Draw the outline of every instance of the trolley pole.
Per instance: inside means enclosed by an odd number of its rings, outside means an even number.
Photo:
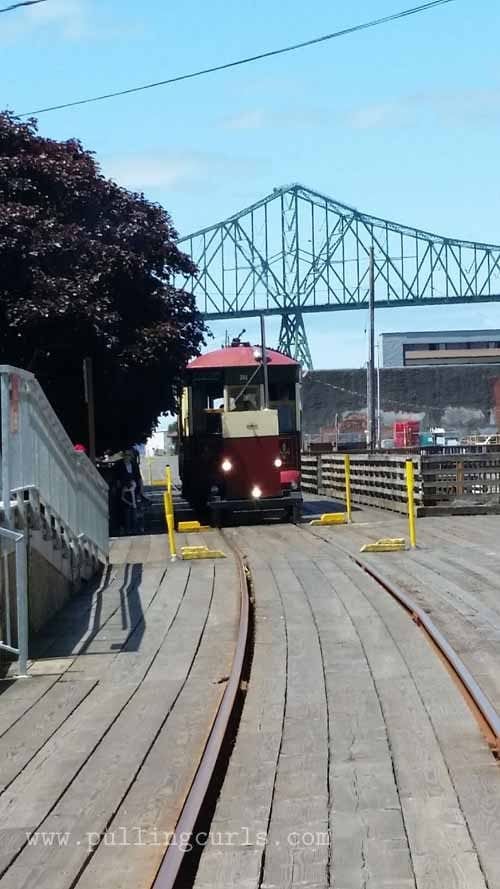
[[[261,338],[262,362],[264,381],[264,407],[266,410],[269,406],[269,389],[268,366],[266,346],[265,323],[264,315],[260,315]]]
[[[370,450],[374,449],[376,445],[376,413],[375,404],[376,398],[375,375],[375,293],[374,247],[371,246],[369,254],[369,343],[367,373],[367,443]]]

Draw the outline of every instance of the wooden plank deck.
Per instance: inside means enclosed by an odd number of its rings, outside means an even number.
[[[117,540],[114,551],[117,563],[99,588],[75,597],[55,619],[37,646],[39,657],[31,663],[32,679],[0,684],[0,884],[3,889],[69,889],[75,887],[150,887],[190,786],[225,687],[223,679],[230,672],[239,621],[239,589],[236,566],[232,558],[217,562],[169,563],[164,535]]]
[[[211,837],[202,854],[195,882],[196,889],[296,889],[364,889],[485,889],[500,886],[500,772],[466,704],[435,652],[399,605],[347,557],[304,530],[289,525],[234,530],[235,539],[248,556],[253,575],[256,604],[255,653],[241,725],[215,813]],[[378,538],[387,532],[375,524],[371,530]],[[367,536],[367,526],[346,533]],[[335,536],[339,528],[317,529]],[[488,615],[489,632],[493,632],[494,618]],[[456,612],[457,622],[466,616]]]
[[[427,517],[417,521],[417,550],[403,552],[368,554],[362,557],[415,599],[431,616],[434,622],[458,653],[493,705],[500,713],[500,625],[499,562],[500,516],[495,516],[449,517]],[[354,524],[333,529],[316,529],[317,533],[358,554],[361,545],[384,536],[409,538],[405,518],[390,515],[385,511],[369,509],[354,513]]]
[[[280,525],[245,528],[229,531],[250,561],[255,599],[255,641],[251,674],[238,733],[194,884],[196,889],[493,889],[500,886],[500,771],[460,693],[428,642],[398,604],[329,540],[357,553],[363,541],[404,534],[404,518],[373,510],[356,511],[354,525],[309,529]],[[39,641],[30,681],[0,682],[0,889],[150,889],[190,785],[230,671],[238,625],[238,582],[234,559],[169,563],[164,536],[116,541],[114,565],[101,585],[73,599]],[[498,518],[423,519],[419,524],[419,551],[370,555],[372,563],[425,606],[497,707],[500,606],[497,592]],[[217,532],[186,536],[186,541],[227,549]]]

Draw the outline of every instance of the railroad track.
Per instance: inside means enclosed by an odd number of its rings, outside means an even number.
[[[237,693],[237,682],[221,707],[221,719],[217,739],[200,768],[200,781],[195,783],[177,830],[193,837],[196,826],[205,835],[243,835],[244,844],[228,845],[233,854],[211,848],[197,858],[196,873],[190,872],[188,885],[203,889],[244,885],[243,880],[251,874],[248,886],[288,885],[301,884],[325,888],[353,873],[346,860],[358,846],[360,876],[365,881],[369,878],[376,880],[383,872],[391,881],[395,875],[402,885],[427,886],[426,869],[430,862],[442,872],[440,889],[454,886],[481,886],[482,874],[496,872],[495,855],[491,848],[485,848],[476,819],[468,819],[454,780],[449,783],[456,796],[455,822],[462,823],[464,837],[451,852],[447,827],[437,823],[433,826],[444,835],[434,849],[423,870],[419,868],[418,842],[405,825],[413,816],[404,810],[409,806],[401,791],[404,782],[400,778],[392,748],[393,718],[383,695],[377,687],[377,671],[370,663],[369,647],[356,627],[356,633],[375,693],[370,707],[363,701],[364,715],[376,705],[382,716],[387,742],[388,762],[378,759],[370,777],[380,795],[379,804],[365,810],[355,831],[345,838],[334,825],[331,813],[335,808],[337,796],[346,790],[341,781],[331,775],[331,757],[336,735],[334,721],[339,699],[338,693],[329,694],[326,687],[329,670],[328,636],[323,629],[325,603],[315,603],[318,575],[311,584],[310,573],[325,557],[316,552],[314,560],[309,552],[306,560],[297,535],[314,537],[314,547],[318,543],[334,550],[337,557],[363,572],[373,581],[372,596],[375,588],[390,594],[412,620],[407,623],[405,639],[409,642],[416,626],[421,628],[431,645],[424,660],[427,670],[435,657],[435,669],[443,664],[477,723],[494,756],[499,756],[500,720],[494,708],[460,658],[424,610],[411,597],[367,563],[336,543],[320,529],[277,527],[261,528],[226,533],[225,542],[232,550],[240,566],[241,588],[246,587],[246,552],[253,570],[256,604],[256,655],[268,646],[269,614],[261,615],[259,602],[263,592],[265,600],[269,594],[270,577],[259,563],[263,557],[269,568],[286,628],[280,633],[274,613],[276,636],[271,644],[282,642],[282,662],[287,681],[269,701],[257,702],[270,664],[263,665],[260,658],[255,658],[248,698],[243,709],[243,722],[231,760],[225,764],[227,779],[222,784],[219,802],[211,812],[211,819],[199,819],[216,765]],[[371,847],[368,838],[375,827],[369,824],[375,813],[374,824],[386,810],[388,793],[400,815],[397,830],[394,824],[383,826],[377,838],[377,843],[394,843],[395,838],[403,847],[403,853],[389,857],[389,869],[365,849]],[[436,730],[431,714],[432,697],[423,698],[418,684],[409,669],[406,692],[413,686],[416,700],[420,699],[431,730],[428,741],[433,757],[438,761],[438,749],[442,754],[443,774],[450,771],[450,764],[443,752],[442,743],[446,733],[442,723]],[[322,730],[318,738],[306,731],[298,743],[298,750],[313,749],[312,760],[300,753],[294,767],[305,775],[300,794],[295,787],[290,797],[290,784],[295,780],[286,764],[296,757],[297,738],[290,734],[289,722],[300,723],[300,712]],[[251,828],[243,823],[247,800],[259,808],[250,784],[262,777],[261,756],[268,757],[270,738],[272,754],[268,762],[266,818],[255,821],[250,813]],[[178,847],[173,845],[167,853],[155,885],[162,889],[173,889],[182,861]],[[442,673],[436,682],[441,695],[445,694],[453,703],[456,729],[464,715]],[[343,707],[342,716],[358,726],[357,702],[354,695]],[[289,699],[288,673],[296,676],[296,661],[302,664],[304,680],[292,683],[293,698]],[[484,751],[476,734],[469,749],[480,755],[482,769],[487,768]],[[350,665],[334,663],[338,674],[349,685]],[[281,709],[279,720],[266,718],[267,704]],[[235,817],[234,799],[238,789],[241,794],[241,818]],[[304,637],[317,647],[314,655],[308,648],[305,660],[300,654],[304,649]],[[248,762],[248,732],[255,743],[253,762]],[[380,723],[365,727],[366,741],[380,729]],[[324,699],[317,697],[317,681],[322,677],[324,686]],[[264,751],[259,750],[259,735],[255,728],[264,726],[261,736],[267,746]],[[355,769],[346,783],[352,787],[360,781]],[[231,820],[225,816],[226,794],[231,802]],[[423,799],[420,830],[428,819]],[[377,787],[377,771],[385,777],[386,786]],[[275,652],[271,656],[271,671],[279,670]],[[393,786],[387,786],[388,763],[394,779]],[[356,587],[353,574],[347,570],[344,578]],[[241,678],[242,654],[234,662]],[[241,774],[248,768],[249,780],[241,785]],[[241,618],[248,638],[248,613]],[[259,834],[266,839],[261,849],[255,843]],[[321,794],[307,793],[310,781]],[[495,770],[495,788],[500,791],[499,775]],[[471,740],[471,725],[466,723],[467,740]],[[301,592],[308,606],[296,601]],[[360,667],[360,659],[353,658],[354,670]],[[375,661],[384,658],[375,648]],[[353,812],[342,812],[342,819],[352,816]],[[308,844],[298,841],[301,831]],[[359,767],[362,773],[365,765],[362,755]],[[289,835],[293,835],[293,849],[289,848]],[[310,661],[316,661],[316,669],[310,670]],[[323,755],[323,769],[316,771]],[[322,830],[310,830],[314,825],[326,828]],[[394,651],[388,651],[387,658],[394,658]],[[342,606],[348,612],[347,596]],[[396,649],[401,655],[401,645],[395,642]],[[353,808],[359,812],[360,799]],[[311,849],[310,838],[316,838]],[[233,784],[236,776],[239,789]],[[468,807],[475,807],[469,798]],[[288,558],[283,560],[283,548]],[[309,611],[309,626],[305,619]],[[378,681],[387,684],[389,678]]]
[[[28,732],[36,700],[4,731],[4,767],[11,770],[8,790],[0,787],[0,816],[19,826],[2,850],[0,889],[30,888],[36,871],[39,889],[188,889],[238,889],[396,886],[400,889],[491,889],[500,885],[500,861],[497,838],[500,821],[500,771],[478,728],[494,752],[498,750],[499,718],[479,686],[424,609],[367,563],[334,542],[327,530],[274,525],[227,530],[217,544],[232,557],[215,563],[177,563],[166,570],[157,564],[157,540],[121,543],[125,567],[112,583],[116,592],[102,603],[101,621],[89,649],[64,666],[65,694],[83,699],[40,745],[21,752],[15,775],[9,753],[24,723]],[[49,773],[59,794],[39,825],[64,827],[71,812],[86,804],[78,820],[68,819],[79,836],[100,817],[94,847],[86,855],[76,841],[72,849],[38,850],[22,839],[26,807],[40,818],[48,804],[43,795]],[[166,851],[150,847],[112,850],[105,840],[118,824],[174,827]],[[117,638],[113,629],[125,593],[135,623],[118,654],[100,654],[103,641]],[[179,681],[172,670],[189,636],[191,647]],[[60,755],[68,776],[63,783],[49,751]],[[129,658],[143,631],[152,646]],[[100,678],[104,663],[118,683],[116,690]],[[62,690],[61,682],[43,680],[47,696]],[[172,705],[160,700],[171,682]],[[131,751],[120,741],[129,726]],[[252,613],[249,608],[248,569],[251,573]],[[208,701],[200,700],[201,689],[211,689]],[[142,571],[128,567],[132,555]],[[130,578],[137,584],[131,601]]]
[[[396,589],[350,554],[305,530],[286,525],[229,531],[251,568],[255,595],[255,644],[251,675],[240,728],[210,828],[216,838],[231,836],[231,841],[206,845],[194,882],[194,889],[277,886],[385,886],[450,889],[485,889],[500,885],[500,861],[495,838],[500,824],[500,771],[479,730],[477,716],[492,748],[498,740],[497,718],[477,685],[423,611]],[[432,639],[433,646],[417,626],[421,624]],[[436,655],[436,645],[447,661]]]
[[[244,666],[248,653],[250,624],[248,579],[246,563],[238,548],[223,533],[219,532],[235,558],[238,572],[240,611],[238,632],[232,665],[214,723],[198,766],[196,774],[175,829],[176,838],[184,836],[192,837],[201,814],[207,803],[207,794],[214,780],[221,755],[228,742],[228,734],[231,730],[233,716],[241,686]],[[181,843],[175,841],[169,844],[152,889],[174,889],[178,875],[184,860],[185,852]]]
[[[349,558],[372,578],[378,585],[395,599],[425,633],[439,656],[445,664],[473,713],[482,731],[489,746],[496,758],[500,758],[500,716],[489,699],[457,653],[423,608],[405,591],[372,566],[366,559],[361,559],[317,530],[307,529],[311,533],[323,540],[343,555]]]

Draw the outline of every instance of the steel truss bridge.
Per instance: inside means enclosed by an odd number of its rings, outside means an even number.
[[[448,238],[368,215],[298,184],[275,188],[272,194],[223,221],[180,239],[179,243],[192,258],[198,270],[193,279],[176,281],[176,285],[191,289],[205,318],[210,321],[264,315],[281,315],[279,348],[312,369],[312,363],[304,322],[305,313],[367,308],[369,277],[369,250],[374,249],[376,307],[387,307],[500,301],[500,246]]]

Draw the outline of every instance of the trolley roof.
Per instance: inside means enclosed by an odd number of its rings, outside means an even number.
[[[188,363],[188,369],[220,368],[223,367],[251,367],[260,363],[262,357],[254,355],[257,349],[260,353],[260,346],[242,345],[231,346],[201,355]],[[268,362],[274,366],[297,366],[298,362],[282,353],[272,349],[266,348],[266,354]]]

